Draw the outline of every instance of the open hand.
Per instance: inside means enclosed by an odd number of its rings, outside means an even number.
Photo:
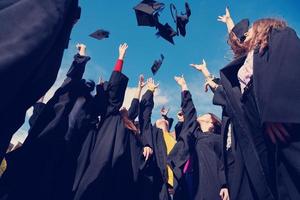
[[[230,12],[228,8],[229,7],[226,7],[225,14],[226,15],[218,16],[218,19],[217,20],[221,22],[226,23],[231,19]]]
[[[86,54],[86,45],[78,43],[77,45],[76,43],[76,47],[78,51],[78,54],[81,56],[85,56]]]
[[[190,64],[190,66],[191,66],[198,70],[198,71],[202,71],[207,69],[207,65],[204,59],[202,60],[202,64]]]
[[[144,76],[141,74],[139,77],[138,88],[141,89],[146,85],[145,81],[144,80]]]
[[[148,90],[150,90],[154,92],[159,86],[159,84],[155,84],[154,80],[151,78],[150,77],[147,81],[147,86]]]
[[[175,76],[174,78],[178,85],[182,87],[182,86],[186,85],[186,82],[183,75],[181,76]]]
[[[210,87],[214,90],[216,90],[219,85],[214,82],[213,79],[209,79],[205,82],[204,86],[205,90],[205,92],[207,92],[209,87]]]
[[[122,60],[124,59],[128,46],[127,43],[123,43],[125,44],[121,44],[119,47],[119,59]]]

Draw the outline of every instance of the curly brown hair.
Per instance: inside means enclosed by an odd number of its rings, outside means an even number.
[[[249,41],[248,50],[249,51],[256,49],[254,48],[259,48],[259,53],[263,53],[268,47],[268,45],[270,34],[273,28],[274,29],[282,29],[287,27],[287,23],[285,21],[277,19],[267,18],[263,18],[265,19],[261,19],[254,22],[253,27],[253,38]]]
[[[227,42],[229,46],[230,46],[235,58],[239,57],[247,53],[247,48],[239,39],[234,33],[234,32],[231,31],[229,35],[228,41]]]
[[[264,53],[268,46],[269,39],[271,30],[274,29],[283,29],[287,27],[287,23],[283,20],[271,18],[264,18],[254,22],[252,28],[253,33],[252,37],[249,41],[245,42],[242,43],[236,36],[232,31],[229,35],[228,44],[230,45],[235,57],[238,57],[245,54],[252,50],[256,48],[258,48],[260,54]]]

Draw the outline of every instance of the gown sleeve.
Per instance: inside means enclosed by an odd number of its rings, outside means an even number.
[[[139,99],[135,98],[132,101],[130,106],[128,110],[128,115],[129,119],[133,121],[139,114]]]
[[[175,131],[176,139],[177,141],[182,130],[183,124],[183,122],[178,122],[175,126]]]
[[[173,126],[174,119],[169,117],[165,115],[163,115],[163,118],[168,121],[169,126],[169,130],[171,130],[172,124]]]
[[[225,106],[226,106],[226,99],[225,92],[223,88],[223,86],[219,85],[215,91],[214,90],[213,103],[214,105]]]
[[[96,95],[94,97],[94,103],[97,115],[99,116],[103,116],[105,112],[107,105],[107,98],[106,93],[104,89],[104,84],[100,84],[96,85]]]
[[[153,93],[153,92],[148,90],[143,96],[140,104],[140,108],[139,119],[140,127],[142,135],[142,138],[144,146],[148,146],[152,148],[153,148],[152,128],[151,120],[152,110],[154,106]]]
[[[218,163],[217,161],[218,167],[218,174],[220,186],[222,188],[226,188],[227,186],[225,171],[225,167],[224,163],[222,147],[222,139],[221,137],[217,137],[217,142],[215,143],[216,147],[215,147],[217,155]]]
[[[124,97],[125,97],[125,93],[127,86],[129,78],[126,76],[121,72],[117,70],[114,70],[111,75],[110,79],[108,83],[107,92],[107,105],[106,116],[107,116],[119,113],[119,111],[123,103]],[[116,65],[119,65],[119,61],[118,60]]]
[[[37,119],[42,112],[46,104],[41,102],[36,103],[33,107],[33,113],[29,120],[29,124],[31,128],[35,123]]]
[[[61,86],[59,90],[62,90],[63,88],[67,88],[71,83],[78,82],[82,79],[85,69],[87,63],[90,59],[90,57],[86,56],[81,56],[78,54],[76,54],[72,63],[72,64],[69,69],[66,76],[67,76]]]
[[[184,113],[184,121],[181,133],[174,147],[168,156],[168,161],[167,161],[169,165],[172,169],[174,173],[174,174],[179,180],[182,176],[182,174],[184,165],[188,160],[190,156],[190,150],[192,147],[192,142],[194,137],[193,134],[197,121],[196,122],[197,117],[197,113],[194,105],[192,99],[192,97],[189,91],[183,91],[182,94],[182,101],[181,105],[183,113]]]

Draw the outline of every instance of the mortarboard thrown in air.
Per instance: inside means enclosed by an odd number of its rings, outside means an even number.
[[[242,42],[246,39],[245,35],[246,31],[247,33],[249,29],[249,23],[250,25],[249,19],[244,19],[242,20],[236,24],[232,30],[233,33],[239,38],[240,42]]]
[[[176,28],[177,34],[178,36],[180,32],[180,35],[184,37],[186,34],[186,26],[189,21],[189,17],[191,16],[191,10],[189,5],[186,1],[185,6],[185,13],[181,13],[181,15],[179,15],[177,14],[177,10],[174,4],[170,4],[171,16],[172,14],[173,19],[176,24]]]
[[[167,23],[164,25],[163,25],[160,23],[158,23],[156,27],[158,30],[159,31],[155,34],[159,37],[160,36],[171,43],[174,44],[174,42],[173,37],[177,35],[176,31]]]
[[[152,27],[156,26],[156,25],[158,21],[159,12],[163,10],[165,6],[165,4],[152,0],[144,0],[136,6],[134,8],[136,15],[138,26],[148,26]]]
[[[160,68],[164,59],[164,57],[161,53],[161,58],[157,60],[155,60],[151,68],[151,70],[154,76]]]
[[[102,29],[100,29],[91,34],[89,36],[99,40],[102,40],[104,38],[108,38],[110,33],[108,33],[110,32]]]

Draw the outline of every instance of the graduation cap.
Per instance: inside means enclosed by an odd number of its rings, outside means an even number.
[[[180,35],[184,37],[186,34],[186,26],[189,21],[189,17],[191,16],[191,10],[189,5],[186,1],[185,6],[186,13],[181,13],[181,15],[179,15],[177,14],[177,10],[174,4],[170,4],[170,8],[172,17],[175,23],[176,23],[176,28],[177,34],[178,36],[180,32]]]
[[[102,40],[104,38],[108,38],[110,33],[108,31],[101,29],[98,30],[91,34],[89,36],[99,40]]]
[[[158,21],[158,16],[159,16],[158,12],[164,9],[165,4],[152,0],[144,0],[136,6],[134,8],[135,11],[138,24],[138,26],[148,26],[152,27],[156,26],[156,25]]]
[[[160,36],[171,43],[174,44],[174,42],[173,37],[177,35],[177,32],[167,23],[164,25],[162,25],[162,24],[158,22],[157,26],[156,27],[158,30],[159,31],[155,34],[159,37]]]
[[[164,57],[161,53],[161,58],[157,60],[155,60],[151,68],[151,70],[154,76],[160,68],[164,59]]]
[[[236,24],[232,30],[233,33],[239,38],[240,42],[242,42],[246,39],[245,34],[249,29],[249,23],[250,25],[249,19],[244,19],[242,20]]]

